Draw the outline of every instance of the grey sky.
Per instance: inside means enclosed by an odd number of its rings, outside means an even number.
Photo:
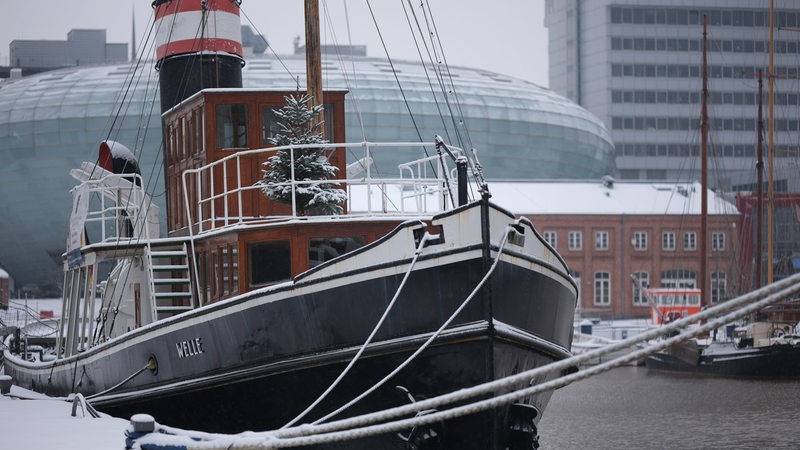
[[[547,34],[544,24],[544,0],[423,0],[431,9],[448,63],[490,70],[531,81],[543,86],[547,86]],[[8,65],[10,41],[16,39],[36,39],[65,40],[68,30],[75,28],[107,28],[107,40],[112,43],[131,42],[131,14],[135,10],[137,42],[141,38],[152,18],[150,0],[30,0],[24,1],[0,0],[0,65]],[[367,44],[369,56],[383,56],[384,54],[365,0],[348,0],[345,8],[344,0],[320,0],[324,43],[334,43],[347,44],[350,38],[353,44]],[[242,22],[248,24],[248,17],[257,30],[264,35],[279,54],[291,53],[293,37],[303,34],[303,2],[299,0],[242,0]],[[411,3],[419,15],[421,0],[371,0],[371,5],[392,58],[418,60],[417,51],[413,43],[402,6]],[[349,18],[349,39],[345,10]]]

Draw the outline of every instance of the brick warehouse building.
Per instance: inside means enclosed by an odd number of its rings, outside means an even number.
[[[698,287],[700,264],[700,217],[701,195],[699,183],[620,182],[607,178],[602,181],[560,182],[490,183],[493,199],[514,213],[531,218],[536,228],[563,256],[580,286],[580,308],[583,315],[604,318],[624,318],[649,317],[650,311],[647,300],[634,285],[630,275],[636,274],[644,285],[654,287]],[[728,299],[738,294],[742,285],[746,285],[739,263],[741,251],[739,241],[740,215],[734,204],[708,191],[707,250],[706,303]]]

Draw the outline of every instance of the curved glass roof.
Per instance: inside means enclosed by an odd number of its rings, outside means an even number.
[[[0,190],[3,194],[0,203],[0,263],[20,285],[62,283],[61,255],[64,250],[72,182],[68,171],[83,161],[96,159],[99,141],[108,137],[133,148],[157,204],[164,205],[157,76],[152,63],[146,63],[136,70],[126,64],[63,69],[0,83]],[[366,139],[372,141],[431,141],[438,133],[451,145],[476,149],[487,179],[596,179],[615,172],[613,143],[601,122],[578,105],[535,84],[488,71],[463,67],[449,67],[449,74],[458,96],[445,101],[439,87],[430,88],[429,78],[435,82],[436,75],[432,69],[415,62],[392,61],[394,72],[386,59],[360,58],[343,62],[328,58],[322,62],[325,89],[346,89],[346,133],[349,141]],[[305,78],[304,57],[250,59],[243,70],[244,88],[290,88]],[[461,119],[453,120],[447,111],[460,111]],[[385,168],[402,161],[383,161]],[[455,122],[461,142],[452,130]],[[403,89],[398,89],[395,74]]]

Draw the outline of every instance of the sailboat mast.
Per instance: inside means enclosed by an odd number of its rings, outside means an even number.
[[[767,222],[767,284],[773,283],[773,232],[772,228],[773,220],[774,185],[773,175],[774,135],[774,122],[773,118],[774,102],[774,0],[770,0],[769,13],[769,58],[768,81],[768,167]]]
[[[763,114],[762,110],[763,98],[763,82],[761,69],[758,72],[758,102],[757,159],[756,167],[757,173],[757,216],[756,239],[756,290],[762,286],[762,212],[763,192]]]
[[[319,7],[318,0],[305,0],[305,24],[306,46],[306,66],[307,92],[312,98],[309,104],[310,108],[323,104],[322,73],[321,68],[320,33],[319,22]],[[321,124],[319,130],[324,137],[323,120],[323,113],[321,112],[315,119],[316,123]]]
[[[708,114],[707,104],[708,90],[707,61],[707,15],[704,13],[703,20],[702,74],[702,94],[701,117],[701,216],[700,241],[700,267],[699,274],[700,302],[701,306],[706,304],[707,292],[706,286],[707,254],[706,232],[707,228],[707,188],[708,184],[707,179],[707,164]]]

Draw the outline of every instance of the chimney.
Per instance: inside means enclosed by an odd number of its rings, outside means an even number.
[[[230,0],[154,0],[153,5],[156,10],[156,67],[159,72],[161,107],[162,113],[204,88],[242,88],[241,66],[243,66],[239,2]]]

